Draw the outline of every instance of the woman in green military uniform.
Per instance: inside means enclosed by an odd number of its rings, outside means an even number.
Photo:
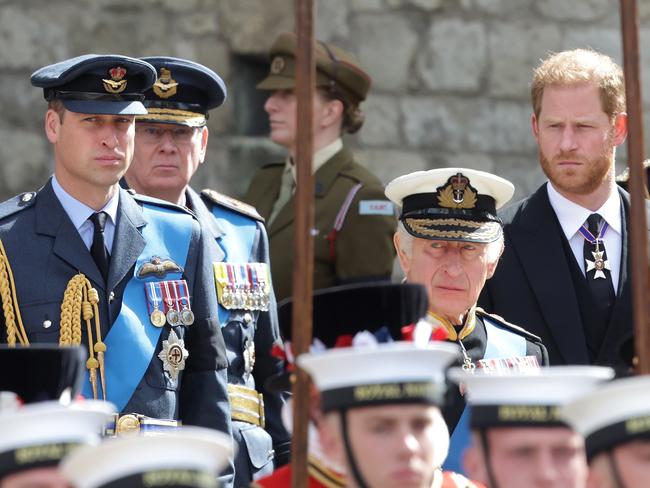
[[[385,199],[382,182],[370,172],[355,161],[351,152],[344,147],[341,136],[344,132],[354,133],[361,128],[364,119],[359,105],[366,97],[372,81],[352,54],[329,44],[317,42],[315,52],[317,90],[314,95],[314,147],[313,170],[315,174],[315,193],[314,290],[348,282],[390,278],[395,252],[392,245],[392,235],[396,224],[392,204]],[[289,154],[286,161],[265,166],[255,175],[244,199],[255,207],[267,221],[274,288],[279,300],[292,295],[293,243],[295,168],[293,161],[296,145],[295,57],[296,37],[290,33],[283,33],[277,38],[270,50],[271,62],[269,75],[258,85],[258,89],[271,91],[264,108],[269,116],[271,140],[287,149]]]

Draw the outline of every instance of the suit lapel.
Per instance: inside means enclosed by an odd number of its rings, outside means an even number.
[[[36,233],[50,236],[54,239],[53,250],[54,254],[78,272],[82,272],[97,286],[103,290],[106,286],[98,268],[80,236],[55,194],[50,180],[39,193],[36,203]]]
[[[144,248],[146,243],[139,229],[146,224],[141,209],[134,199],[124,190],[120,189],[118,209],[115,236],[115,240],[119,239],[120,245],[113,245],[113,253],[111,257],[108,279],[108,289],[112,290],[123,279],[133,266]]]
[[[518,255],[540,307],[543,316],[549,330],[558,346],[560,352],[567,363],[585,363],[589,362],[582,322],[572,279],[563,247],[561,231],[548,198],[546,186],[544,184],[531,198],[516,223],[509,225],[506,232],[512,241],[511,251]],[[518,324],[525,328],[527,324]]]

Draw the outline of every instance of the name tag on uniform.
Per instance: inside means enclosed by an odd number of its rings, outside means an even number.
[[[392,202],[388,200],[361,200],[359,203],[359,215],[385,215],[390,216],[394,215],[394,208]]]

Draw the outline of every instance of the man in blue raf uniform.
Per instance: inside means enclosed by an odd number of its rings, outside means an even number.
[[[0,204],[0,284],[3,306],[2,339],[10,344],[53,343],[88,346],[87,375],[83,389],[84,396],[110,400],[124,416],[117,419],[116,431],[147,428],[157,418],[231,431],[226,389],[226,355],[216,310],[209,295],[214,294],[212,279],[203,266],[204,242],[198,222],[190,213],[160,201],[132,195],[118,186],[133,156],[135,126],[134,115],[146,113],[140,94],[155,81],[155,70],[146,62],[118,55],[85,55],[39,69],[32,76],[32,84],[42,88],[49,104],[45,117],[45,132],[54,149],[54,176],[37,192],[23,194]]]
[[[486,281],[493,275],[503,248],[502,226],[495,212],[512,197],[515,188],[509,181],[485,172],[463,168],[443,168],[416,172],[399,177],[388,184],[385,194],[402,209],[394,241],[398,256],[407,281],[424,285],[428,289],[429,307],[427,318],[433,329],[445,329],[449,340],[459,344],[464,357],[464,367],[471,370],[477,367],[506,368],[517,366],[521,368],[536,368],[548,362],[546,349],[539,338],[495,316],[487,314],[476,306],[479,295]],[[450,388],[450,405],[444,413],[450,429],[454,429],[447,468],[456,471],[460,470],[459,458],[463,448],[469,444],[469,431],[462,397],[457,388]]]
[[[270,355],[273,343],[279,340],[276,305],[270,278],[268,242],[263,220],[252,207],[210,190],[204,190],[199,194],[187,185],[197,169],[205,160],[208,138],[206,123],[208,111],[221,105],[226,97],[226,88],[220,77],[210,69],[190,61],[166,57],[144,58],[156,68],[159,76],[152,88],[146,91],[144,103],[150,113],[136,117],[136,143],[134,160],[125,177],[126,183],[137,192],[157,197],[190,209],[199,218],[205,235],[210,236],[210,253],[217,293],[212,299],[217,303],[229,361],[228,377],[234,437],[238,446],[235,464],[235,486],[247,486],[254,477],[268,473],[276,466],[286,463],[289,453],[289,436],[282,424],[280,413],[284,400],[279,392],[264,391],[265,379],[281,370],[281,361]]]

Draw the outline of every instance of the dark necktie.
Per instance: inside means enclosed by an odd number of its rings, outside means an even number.
[[[596,305],[605,318],[605,323],[609,321],[613,305],[615,301],[615,293],[610,269],[610,264],[607,257],[604,242],[600,239],[597,244],[584,239],[584,265],[586,273],[587,284]],[[604,223],[602,217],[598,214],[591,214],[587,220],[587,226],[591,235],[599,239]]]
[[[106,246],[104,236],[104,229],[108,215],[104,212],[98,212],[91,215],[88,219],[94,224],[93,240],[90,250],[91,254],[101,273],[105,281],[107,280],[109,265],[109,255]]]

